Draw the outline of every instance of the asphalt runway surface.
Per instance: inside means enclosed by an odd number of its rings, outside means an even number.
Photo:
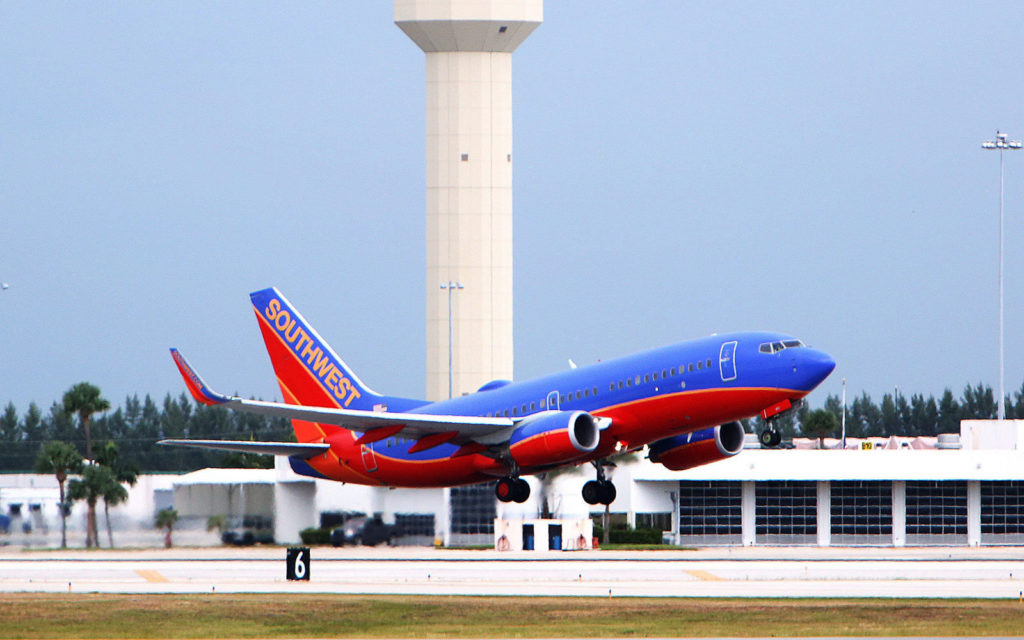
[[[1024,548],[983,548],[715,548],[687,551],[619,552],[614,551],[509,553],[418,548],[312,548],[309,581],[286,581],[285,547],[221,548],[114,551],[24,551],[0,548],[0,592],[149,593],[315,593],[378,594],[640,597],[850,597],[1021,598],[1024,591]]]

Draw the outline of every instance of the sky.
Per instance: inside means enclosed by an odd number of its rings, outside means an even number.
[[[544,22],[513,55],[515,376],[522,379],[673,342],[737,329],[783,330],[834,356],[837,369],[809,401],[817,407],[847,379],[848,394],[960,392],[966,383],[998,385],[999,156],[979,146],[999,129],[1024,138],[1024,5],[1018,2],[604,2],[562,0],[545,2]],[[248,292],[277,285],[366,383],[382,393],[423,397],[425,382],[425,295],[425,211],[424,55],[393,23],[392,2],[78,2],[22,1],[0,2],[0,279],[11,286],[0,294],[0,404],[49,406],[77,381],[92,381],[116,407],[130,394],[177,395],[185,390],[166,349],[177,345],[217,390],[268,399],[281,398],[248,299]],[[1024,225],[1024,151],[1006,154],[1006,391],[1024,383]]]

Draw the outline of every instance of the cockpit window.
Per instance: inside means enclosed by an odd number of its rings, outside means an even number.
[[[779,341],[768,343],[763,343],[759,345],[759,352],[772,354],[773,353],[777,353],[785,349],[802,347],[806,346],[800,340],[792,339],[791,340]]]

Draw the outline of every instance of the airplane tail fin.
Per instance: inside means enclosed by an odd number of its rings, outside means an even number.
[[[251,293],[251,299],[268,352],[286,403],[335,408],[370,410],[384,399],[365,385],[286,299],[274,287]]]

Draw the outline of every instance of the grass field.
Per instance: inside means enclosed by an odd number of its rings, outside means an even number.
[[[7,594],[0,596],[0,638],[317,638],[530,637],[825,636],[1013,636],[1024,635],[1024,606],[1016,600],[893,600],[871,599],[814,600],[804,599],[756,600],[741,599],[531,598],[307,595],[135,595]]]

